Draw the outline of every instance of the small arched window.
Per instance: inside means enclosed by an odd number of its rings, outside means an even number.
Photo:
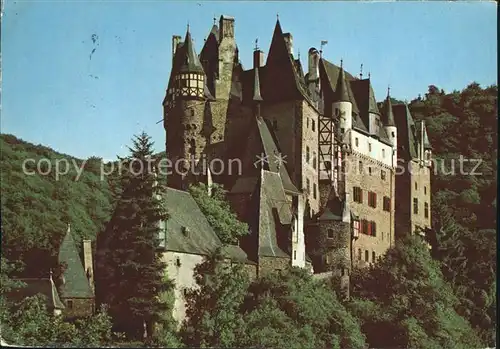
[[[306,163],[309,163],[310,157],[310,150],[308,146],[306,146]]]

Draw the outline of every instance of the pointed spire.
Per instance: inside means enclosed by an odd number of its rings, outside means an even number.
[[[345,73],[343,67],[341,66],[334,94],[333,101],[336,102],[352,102],[349,95],[348,91],[347,82],[345,77]]]
[[[394,116],[393,112],[391,99],[390,94],[390,86],[388,86],[387,96],[385,101],[384,104],[384,110],[382,122],[383,122],[385,126],[395,126]]]
[[[256,101],[261,101],[263,100],[261,95],[260,88],[259,69],[258,67],[255,67],[254,72],[255,70],[254,83],[254,91],[253,100]]]
[[[187,30],[184,42],[183,48],[183,52],[184,56],[182,60],[182,65],[179,71],[182,72],[204,73],[203,69],[198,56],[195,50],[189,28],[189,23],[187,26]]]
[[[424,150],[432,150],[432,145],[431,145],[429,140],[428,137],[425,125],[425,121],[423,120],[422,119],[423,137],[423,144]]]

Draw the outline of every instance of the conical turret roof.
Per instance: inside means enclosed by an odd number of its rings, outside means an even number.
[[[261,101],[263,100],[261,95],[260,88],[259,69],[258,67],[255,67],[254,71],[255,76],[254,77],[254,91],[253,100],[256,101]]]
[[[198,55],[196,53],[189,29],[188,27],[185,38],[184,43],[182,47],[182,51],[178,53],[182,54],[181,61],[182,62],[180,67],[179,72],[188,73],[205,73],[199,59]]]
[[[395,126],[394,116],[393,112],[391,99],[390,96],[390,91],[388,88],[388,92],[387,97],[384,103],[384,111],[382,117],[382,122],[383,122],[385,126]]]
[[[341,66],[333,98],[334,103],[335,102],[350,102],[352,103],[348,90],[347,83],[344,70],[342,66]]]

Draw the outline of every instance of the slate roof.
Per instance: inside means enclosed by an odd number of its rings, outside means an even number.
[[[391,99],[389,93],[385,101],[382,113],[382,121],[384,125],[389,126],[395,126],[394,116]]]
[[[189,29],[188,27],[183,45],[176,51],[176,61],[178,56],[179,63],[178,70],[179,72],[204,73],[204,71],[198,56],[196,53]]]
[[[279,174],[268,171],[262,170],[259,185],[259,205],[258,238],[259,243],[258,252],[259,256],[278,257],[290,257],[278,245],[277,235],[281,224],[291,224],[291,213],[289,205],[287,205],[286,198]]]
[[[266,164],[266,169],[270,171],[275,173],[279,173],[283,184],[284,189],[288,192],[298,194],[299,191],[292,182],[292,181],[286,168],[286,164],[282,164],[282,165],[278,167],[278,162],[275,161],[277,156],[279,156],[280,152],[276,144],[277,143],[275,139],[271,133],[268,125],[264,119],[256,118],[258,129],[264,152],[268,160]],[[284,160],[286,161],[286,157]]]
[[[46,305],[48,310],[59,309],[64,309],[65,307],[60,298],[56,288],[53,282],[50,278],[43,278],[39,279],[31,278],[26,278],[22,279],[16,279],[17,281],[21,281],[27,285],[24,287],[16,288],[9,292],[7,295],[8,298],[17,301],[40,294],[44,295],[46,300]]]
[[[398,129],[398,150],[399,154],[398,157],[409,159],[413,159],[417,158],[417,154],[416,149],[417,145],[414,132],[415,128],[415,124],[412,117],[407,105],[405,104],[398,104],[393,106],[393,111],[396,125]]]
[[[193,198],[188,192],[171,188],[167,188],[164,201],[166,208],[169,213],[170,217],[166,223],[167,229],[166,246],[166,250],[184,253],[203,255],[209,255],[215,252],[218,248],[222,248],[228,255],[231,259],[239,261],[248,261],[246,254],[239,246],[224,246]]]
[[[58,259],[59,263],[66,263],[66,269],[63,274],[64,283],[60,286],[60,294],[61,298],[93,298],[94,295],[88,280],[71,232],[69,227],[64,239],[60,245]]]

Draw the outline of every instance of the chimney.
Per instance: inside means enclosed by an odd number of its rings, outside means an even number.
[[[233,38],[234,40],[234,18],[232,17],[222,15],[220,18],[219,25],[219,42],[220,42],[225,38]]]
[[[91,240],[83,240],[83,248],[84,266],[85,272],[87,276],[91,289],[94,291],[94,281],[93,268],[92,249],[92,245]]]
[[[177,45],[180,43],[181,37],[177,35],[173,35],[172,38],[172,63],[173,65],[176,49],[177,49]]]
[[[309,76],[308,80],[310,81],[314,81],[318,79],[319,79],[319,60],[320,56],[318,51],[314,48],[310,48],[309,50],[308,59],[308,72]]]
[[[289,33],[284,33],[283,36],[288,49],[289,54],[293,54],[293,36]]]
[[[263,66],[264,64],[264,52],[258,49],[257,48],[254,52],[253,63],[253,67],[256,68],[258,67],[259,68]]]

